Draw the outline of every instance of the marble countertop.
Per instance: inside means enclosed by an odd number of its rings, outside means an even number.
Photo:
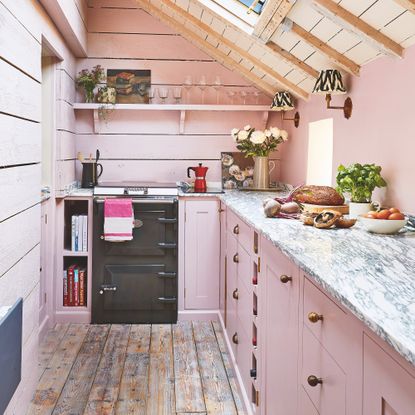
[[[303,225],[300,221],[264,217],[261,201],[272,194],[268,193],[229,191],[218,197],[246,222],[252,226],[288,256],[320,285],[411,363],[415,366],[415,232],[406,232],[392,236],[371,234],[364,230],[359,223],[350,229],[338,229],[322,230]]]

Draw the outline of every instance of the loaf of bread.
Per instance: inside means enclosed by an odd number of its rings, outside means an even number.
[[[316,205],[333,206],[338,206],[344,204],[344,199],[333,187],[325,186],[305,185],[296,190],[293,195],[293,200],[298,203],[304,203]]]

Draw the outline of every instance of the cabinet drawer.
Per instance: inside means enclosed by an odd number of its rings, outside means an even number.
[[[304,389],[318,411],[320,415],[346,415],[346,376],[340,367],[312,334],[308,328],[304,326],[303,337],[303,363],[301,379],[301,384]],[[313,384],[313,379],[310,377],[313,376],[323,383]]]
[[[235,235],[238,241],[246,250],[249,254],[254,253],[253,240],[253,230],[241,219],[234,213],[228,208],[227,215],[227,225],[228,231]]]
[[[347,328],[349,324],[349,316],[321,291],[305,277],[304,288],[304,305],[303,314],[304,323],[331,354],[337,359],[338,356],[341,360],[341,354],[343,347],[341,343],[344,336],[344,332]]]

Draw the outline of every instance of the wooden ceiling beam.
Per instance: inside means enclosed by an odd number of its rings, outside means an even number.
[[[270,41],[265,44],[269,49],[283,57],[283,58],[294,66],[301,70],[306,74],[313,78],[318,78],[319,72],[303,61],[281,47],[272,41]]]
[[[267,1],[264,6],[257,22],[254,28],[253,34],[264,42],[268,42],[279,26],[290,11],[295,3],[296,0],[280,0],[276,1]]]
[[[315,7],[323,13],[328,18],[346,30],[351,32],[364,40],[365,42],[370,44],[383,53],[389,55],[393,55],[399,57],[403,57],[403,47],[376,29],[371,26],[361,19],[331,0],[313,0]]]
[[[304,73],[305,76],[313,78],[318,78],[318,71],[313,68],[309,65],[303,62],[289,52],[278,46],[274,47],[269,47],[273,44],[266,44],[268,49],[276,59],[281,58],[287,63],[294,68]],[[242,30],[224,18],[213,10],[209,8],[208,11],[216,19],[220,21],[224,25],[236,31],[238,35],[245,38],[252,42],[257,46],[262,48],[265,46],[264,43],[254,36],[250,36]],[[265,4],[272,3],[272,1],[270,1]],[[195,0],[189,0],[190,3]]]
[[[328,45],[318,38],[294,22],[290,22],[291,26],[291,31],[312,47],[328,57],[331,61],[339,66],[349,73],[353,75],[359,76],[360,70],[360,66]]]
[[[163,4],[195,26],[197,28],[201,29],[214,38],[219,42],[238,53],[242,58],[252,63],[257,68],[274,78],[281,86],[300,98],[307,99],[308,97],[308,93],[287,79],[272,68],[237,45],[215,31],[211,29],[211,27],[189,13],[182,8],[178,6],[171,0],[161,0],[162,4]]]
[[[404,8],[411,12],[415,14],[415,0],[394,0],[395,2]]]
[[[150,3],[151,0],[135,0],[147,12],[165,23],[201,50],[226,67],[231,70],[239,73],[246,79],[260,89],[266,94],[272,97],[276,92],[272,86],[254,74],[224,53],[213,46],[203,38],[186,28],[164,12]]]

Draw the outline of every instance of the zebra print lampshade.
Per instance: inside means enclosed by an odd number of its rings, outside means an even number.
[[[281,111],[289,111],[294,109],[292,98],[289,92],[285,91],[281,91],[283,92],[277,92],[273,99],[273,101],[271,107],[272,110]]]
[[[314,94],[345,94],[346,90],[343,84],[342,77],[341,73],[337,70],[333,69],[326,70],[322,70],[319,75],[312,92]]]

